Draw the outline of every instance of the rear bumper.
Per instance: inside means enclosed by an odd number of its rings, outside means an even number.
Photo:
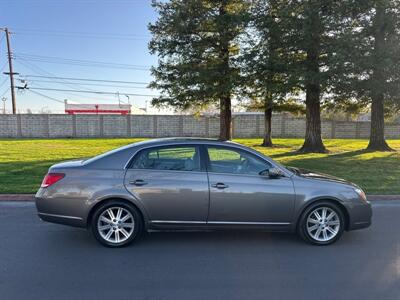
[[[78,202],[63,198],[53,197],[47,197],[45,189],[40,189],[35,196],[35,202],[39,218],[43,220],[43,221],[60,224],[78,227],[86,227],[86,220],[84,211],[84,205],[80,204],[80,202],[78,206]]]
[[[84,224],[82,219],[78,217],[61,215],[38,212],[38,215],[41,220],[48,222],[60,224],[77,227],[84,227]]]

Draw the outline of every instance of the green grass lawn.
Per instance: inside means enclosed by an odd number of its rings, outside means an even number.
[[[397,152],[367,152],[363,151],[367,144],[367,140],[356,140],[340,139],[324,140],[325,144],[330,151],[330,154],[296,154],[292,152],[302,145],[303,139],[274,139],[275,148],[266,148],[260,147],[261,139],[237,139],[236,141],[259,151],[286,165],[305,168],[326,173],[350,180],[358,184],[369,194],[400,194],[400,140],[389,140],[390,147],[396,148]],[[60,161],[79,158],[89,157],[126,144],[136,142],[143,139],[23,139],[19,140],[13,139],[2,139],[0,143],[0,193],[35,193],[49,166]]]

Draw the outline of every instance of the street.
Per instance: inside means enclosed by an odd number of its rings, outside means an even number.
[[[372,228],[345,233],[341,240],[332,246],[316,247],[304,243],[294,235],[286,234],[255,232],[155,232],[145,235],[134,245],[120,249],[110,249],[102,247],[84,230],[39,221],[33,202],[0,202],[0,299],[8,300],[17,299],[212,299],[316,299],[320,300],[337,299],[386,299],[395,300],[400,298],[400,200],[373,202],[374,215]]]

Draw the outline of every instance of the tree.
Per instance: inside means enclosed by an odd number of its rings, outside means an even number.
[[[297,88],[301,90],[305,94],[306,116],[306,130],[304,143],[298,152],[327,152],[322,140],[321,133],[321,103],[325,102],[329,98],[332,91],[334,82],[332,79],[337,71],[337,67],[342,64],[341,56],[336,55],[342,45],[338,44],[337,37],[338,33],[342,32],[348,24],[344,11],[343,1],[329,0],[317,1],[319,0],[287,0],[287,7],[288,10],[287,19],[284,23],[285,37],[285,49],[288,54],[288,67],[291,80],[296,81]]]
[[[248,10],[249,4],[243,0],[172,0],[167,2],[153,0],[152,4],[160,14],[157,21],[149,26],[152,36],[149,46],[150,52],[159,56],[159,65],[151,70],[155,79],[149,86],[161,91],[161,96],[153,99],[152,104],[160,106],[167,105],[182,109],[206,106],[210,104],[219,103],[220,113],[220,140],[226,140],[231,139],[231,101],[241,83],[240,71],[237,65],[237,59],[239,52],[239,40],[245,29],[248,21]]]
[[[367,149],[373,151],[392,151],[385,140],[384,131],[385,103],[392,108],[396,107],[400,101],[400,68],[399,64],[400,50],[400,1],[378,0],[365,0],[362,5],[353,4],[353,27],[349,28],[341,37],[347,44],[347,48],[342,55],[346,57],[347,63],[342,73],[343,89],[336,93],[355,98],[365,105],[370,105],[371,111],[371,127],[369,143]]]
[[[291,101],[287,101],[287,94],[293,90],[288,74],[285,44],[283,41],[285,37],[284,30],[284,24],[286,20],[286,13],[285,6],[288,1],[276,0],[259,0],[254,2],[252,13],[252,26],[254,29],[247,42],[248,46],[243,57],[243,68],[246,80],[246,86],[245,93],[251,98],[249,108],[253,110],[263,110],[264,114],[265,128],[262,146],[269,147],[273,146],[272,139],[272,113],[274,109],[283,108],[283,103],[288,110],[296,108],[291,104],[298,105]]]

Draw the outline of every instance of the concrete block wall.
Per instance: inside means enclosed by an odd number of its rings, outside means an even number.
[[[49,115],[49,137],[53,138],[62,137],[73,137],[74,135],[74,123],[73,116],[69,115]]]
[[[0,137],[15,137],[19,135],[18,130],[18,120],[17,122],[18,115],[7,115],[5,114],[0,116]]]
[[[57,138],[80,137],[164,137],[181,136],[204,137],[219,137],[219,118],[214,116],[203,116],[199,117],[186,115],[130,115],[126,116],[116,115],[64,115],[58,114],[50,115],[44,114],[8,115],[0,115],[0,137],[5,138],[20,137],[25,138]],[[322,137],[327,138],[368,138],[370,131],[370,122],[353,122],[322,120]],[[260,114],[234,115],[232,129],[234,137],[241,138],[262,137],[264,130],[264,116]],[[274,137],[281,137],[304,138],[306,123],[304,118],[298,118],[283,114],[275,114],[272,119],[272,133]],[[387,138],[396,139],[400,138],[400,124],[386,124],[385,133]]]

